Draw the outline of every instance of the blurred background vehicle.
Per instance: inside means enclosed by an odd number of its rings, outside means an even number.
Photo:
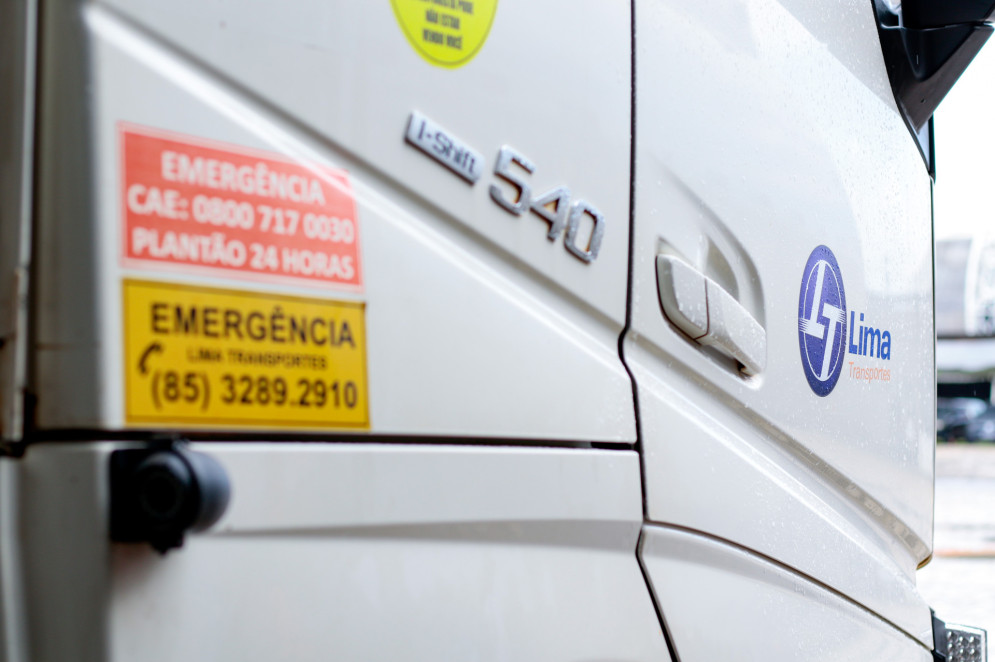
[[[938,213],[935,222],[938,236],[953,232],[956,236],[937,239],[935,252],[936,348],[938,412],[938,434],[943,430],[939,427],[940,419],[949,415],[950,399],[974,398],[984,403],[991,402],[992,383],[995,378],[995,243],[983,224],[974,227],[945,222],[945,217]],[[957,195],[959,181],[946,182]],[[938,183],[937,191],[945,190]],[[937,202],[938,210],[944,208]]]
[[[984,408],[983,413],[965,422],[963,429],[964,433],[963,438],[970,442],[990,442],[995,441],[995,408],[989,406]],[[939,418],[939,405],[938,407],[938,420]]]
[[[988,416],[989,408],[985,402],[977,398],[937,398],[937,418],[936,425],[938,438],[947,441],[966,438],[968,428],[980,417],[991,421],[992,431],[991,436],[995,439],[995,420]]]

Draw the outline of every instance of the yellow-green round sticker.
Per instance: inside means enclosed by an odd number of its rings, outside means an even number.
[[[420,55],[434,65],[454,68],[464,65],[472,59],[484,44],[495,16],[498,0],[391,0],[396,17],[407,39]]]

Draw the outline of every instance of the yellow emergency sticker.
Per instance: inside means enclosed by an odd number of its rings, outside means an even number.
[[[369,428],[368,411],[364,304],[133,280],[123,281],[126,424],[136,426],[180,427],[189,425],[231,428]]]
[[[498,0],[391,0],[395,15],[408,41],[423,58],[434,65],[452,68],[460,67],[470,61],[478,52],[486,40],[495,16]]]

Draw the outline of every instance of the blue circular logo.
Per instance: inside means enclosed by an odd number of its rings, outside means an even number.
[[[834,254],[828,247],[820,245],[809,256],[802,278],[799,299],[798,329],[802,365],[809,384],[814,393],[821,397],[828,395],[834,388],[842,371],[844,361],[847,326],[847,315],[845,295],[841,272]]]

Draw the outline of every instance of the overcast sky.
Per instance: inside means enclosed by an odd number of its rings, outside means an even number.
[[[992,200],[995,189],[995,66],[995,37],[986,45],[939,107],[935,115],[935,146],[937,174],[934,194],[935,230],[937,239],[995,233],[995,204]]]

